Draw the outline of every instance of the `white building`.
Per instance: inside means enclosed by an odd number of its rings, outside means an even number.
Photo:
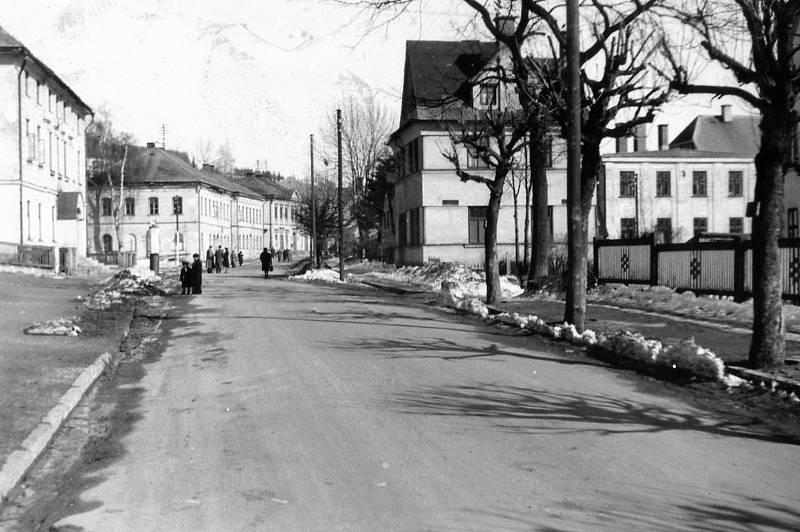
[[[25,246],[51,247],[58,258],[57,249],[71,249],[71,255],[86,256],[85,187],[85,129],[92,111],[68,85],[21,43],[0,27],[0,91],[5,95],[0,111],[0,242]]]
[[[751,232],[751,219],[747,217],[747,204],[753,201],[755,182],[754,155],[757,149],[757,116],[731,116],[729,106],[723,106],[721,114],[716,116],[698,116],[667,145],[667,126],[659,126],[659,151],[646,151],[641,137],[634,145],[640,149],[628,153],[623,138],[618,144],[619,153],[603,155],[604,175],[598,186],[598,210],[603,213],[609,238],[629,238],[654,232],[661,233],[666,241],[683,242],[700,233],[723,233],[746,234]]]

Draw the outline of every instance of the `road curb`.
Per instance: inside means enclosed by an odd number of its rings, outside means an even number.
[[[726,366],[727,372],[750,382],[754,385],[759,385],[770,388],[774,391],[782,391],[800,396],[800,383],[764,372],[737,366]]]
[[[11,453],[0,469],[0,505],[4,501],[8,494],[22,479],[50,442],[55,434],[63,424],[82,398],[111,362],[113,356],[108,351],[96,359],[94,363],[83,370],[70,387],[62,396],[57,403],[43,418],[35,429],[27,436],[18,449]]]

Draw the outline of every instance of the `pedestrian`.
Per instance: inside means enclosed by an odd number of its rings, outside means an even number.
[[[288,248],[285,248],[283,252],[283,261],[285,262],[289,262],[290,258],[290,252]]]
[[[269,272],[273,270],[272,260],[272,256],[268,249],[265,247],[260,255],[261,263],[265,278],[269,278]]]
[[[228,248],[224,248],[222,264],[225,270],[225,274],[227,271],[230,266],[230,256]]]
[[[182,290],[181,295],[187,295],[191,294],[192,286],[192,276],[189,264],[187,260],[181,260],[181,268],[179,277],[181,284]]]
[[[217,249],[214,253],[214,268],[216,273],[221,273],[222,266],[222,262],[224,253],[221,245],[219,245]]]
[[[191,294],[202,294],[202,279],[203,267],[200,258],[199,254],[195,253],[193,256],[194,262],[191,267],[190,280],[191,278]]]
[[[230,253],[230,264],[231,268],[235,268],[236,266],[236,258],[235,251],[232,249]]]
[[[211,274],[213,270],[214,262],[213,264],[214,254],[211,244],[206,252],[206,259],[207,273]]]
[[[243,264],[243,259],[244,257],[242,251],[240,250],[237,255],[239,264],[241,267]]]

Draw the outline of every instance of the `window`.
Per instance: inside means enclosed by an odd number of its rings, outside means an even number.
[[[729,220],[729,233],[736,234],[743,234],[743,217],[730,217]]]
[[[636,176],[635,172],[631,171],[620,171],[620,197],[633,197],[636,192]]]
[[[636,223],[636,218],[621,218],[620,239],[632,239],[637,236]]]
[[[488,211],[488,207],[484,206],[476,207],[468,207],[468,235],[470,244],[481,244],[485,242],[485,228]]]
[[[707,171],[693,171],[692,176],[693,177],[692,184],[692,196],[707,196]]]
[[[176,196],[172,198],[173,206],[173,212],[171,212],[175,215],[178,215],[183,214],[182,210],[182,197],[178,196]]]
[[[159,213],[159,202],[157,197],[150,197],[149,200],[149,214],[152,215],[158,215]]]
[[[706,233],[708,228],[707,222],[707,218],[703,217],[694,217],[693,220],[693,232],[694,236],[697,236]]]
[[[667,197],[671,195],[671,175],[669,171],[658,171],[656,174],[656,195],[662,197]]]
[[[489,163],[479,156],[478,151],[475,146],[467,146],[467,168],[488,168],[490,167]],[[483,137],[476,143],[481,147],[489,147],[489,138]]]
[[[102,237],[103,250],[105,253],[109,253],[113,251],[113,240],[110,234],[104,234]]]
[[[447,200],[442,200],[442,205],[445,206],[458,206],[459,204],[459,200],[455,199],[445,199]]]
[[[656,227],[656,232],[661,234],[663,237],[663,243],[671,243],[672,239],[672,227],[671,218],[657,218]]]
[[[133,198],[126,198],[125,201],[125,214],[129,216],[134,216],[135,214],[135,199]]]
[[[743,171],[729,171],[729,196],[743,196]]]
[[[405,169],[410,173],[419,172],[422,168],[421,154],[420,156],[422,139],[418,137],[407,144],[404,148],[404,157]]]
[[[491,106],[496,104],[497,88],[497,83],[481,83],[479,89],[479,106]]]
[[[30,96],[29,91],[29,87],[30,79],[29,75],[26,71],[24,74],[24,91],[26,96]]]
[[[800,234],[798,230],[798,208],[791,208],[787,210],[787,236],[790,238],[797,238]]]
[[[102,216],[112,216],[112,200],[109,198],[102,198],[101,203],[102,212]]]

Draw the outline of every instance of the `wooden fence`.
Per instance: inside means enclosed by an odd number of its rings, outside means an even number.
[[[748,241],[705,242],[678,244],[656,244],[652,238],[626,240],[594,240],[594,269],[599,283],[644,284],[666,286],[681,291],[689,290],[701,294],[731,295],[738,301],[746,299],[752,294],[752,243]],[[800,303],[800,238],[779,240],[781,257],[783,298]]]
[[[32,267],[54,269],[56,265],[55,247],[30,245],[22,245],[15,243],[0,242],[0,264],[6,264],[18,266]]]
[[[124,251],[121,252],[115,251],[110,252],[92,253],[87,256],[103,264],[110,265],[118,265],[123,268],[127,268],[135,265],[137,261],[137,254],[133,251],[128,252]]]

